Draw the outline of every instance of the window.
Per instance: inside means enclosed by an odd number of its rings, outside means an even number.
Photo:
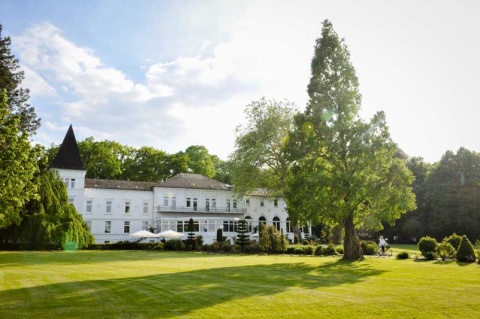
[[[68,188],[69,187],[69,183],[70,179],[68,178],[64,178],[63,181],[66,187]]]
[[[229,199],[226,200],[227,208],[227,212],[230,212],[231,206],[231,200]]]
[[[278,199],[274,199],[274,207],[278,207]]]
[[[287,217],[286,222],[286,228],[288,233],[292,233],[293,232],[293,228],[291,226],[290,219],[291,218]]]
[[[111,200],[107,200],[106,203],[106,213],[112,213],[112,202]]]
[[[165,196],[164,197],[164,205],[165,207],[169,206],[169,197]]]
[[[73,188],[71,189],[75,188],[75,179],[72,178],[70,181],[70,188]]]
[[[206,198],[205,203],[205,210],[208,211],[210,210],[210,199]]]
[[[124,233],[130,233],[130,221],[124,221]]]
[[[212,199],[212,207],[214,211],[216,208],[216,199]]]
[[[260,206],[263,207],[264,207],[264,199],[262,199],[264,198],[260,199]]]
[[[186,198],[186,207],[191,207],[191,198]]]
[[[252,232],[252,225],[251,218],[250,216],[246,216],[245,219],[247,223],[248,227],[248,231],[251,232]]]
[[[175,210],[176,206],[176,197],[172,197],[172,209]]]
[[[245,203],[247,207],[250,206],[250,198],[246,198],[245,201]]]
[[[236,209],[237,207],[237,200],[235,199],[233,199],[233,208]]]
[[[196,211],[197,211],[197,198],[193,198],[193,210]]]
[[[86,203],[86,211],[87,213],[91,213],[92,211],[92,200],[87,200]]]
[[[177,224],[177,232],[183,232],[184,230],[184,225],[183,221],[178,221]]]
[[[130,201],[126,201],[125,204],[125,213],[130,213],[131,205]]]
[[[273,225],[279,232],[280,230],[280,219],[278,217],[274,217],[273,220]]]
[[[259,218],[259,224],[267,225],[266,224],[266,218],[263,216]]]
[[[149,204],[148,202],[144,202],[143,205],[143,214],[148,214],[149,210]]]
[[[142,230],[149,230],[149,222],[147,221],[143,221],[142,224]]]
[[[111,233],[111,221],[105,221],[105,233]]]

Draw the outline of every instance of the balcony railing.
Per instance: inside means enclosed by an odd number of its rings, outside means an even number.
[[[202,207],[198,206],[196,207],[177,206],[179,205],[171,206],[162,206],[158,205],[156,208],[157,213],[164,212],[183,212],[206,213],[246,213],[246,208],[221,207]]]

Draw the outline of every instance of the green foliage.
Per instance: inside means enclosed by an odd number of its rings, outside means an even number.
[[[189,233],[188,234],[187,243],[187,247],[191,248],[189,249],[195,250],[196,246],[195,247],[196,242],[194,230],[194,223],[193,218],[190,218],[187,229]]]
[[[445,240],[444,240],[436,246],[435,251],[436,254],[441,257],[442,260],[445,260],[447,258],[452,257],[455,255],[456,251],[453,245],[449,242]]]
[[[419,249],[423,256],[430,260],[434,259],[435,257],[436,248],[438,244],[437,240],[434,238],[427,236],[423,236],[420,240],[418,244]]]
[[[305,255],[309,255],[310,256],[314,254],[314,247],[312,246],[305,246],[303,247],[304,253]]]
[[[246,106],[245,113],[248,123],[243,127],[239,126],[236,130],[237,135],[235,145],[236,149],[230,158],[231,162],[231,174],[235,192],[241,196],[256,188],[263,188],[271,192],[272,196],[283,192],[285,185],[285,179],[291,162],[285,156],[283,149],[292,126],[293,111],[294,105],[287,101],[271,101],[263,98]]]
[[[19,71],[20,67],[19,62],[11,52],[10,48],[11,44],[11,40],[10,37],[2,37],[2,26],[0,23],[0,90],[4,90],[7,98],[7,108],[12,115],[18,119],[18,130],[28,135],[32,135],[40,126],[40,120],[37,116],[34,108],[28,104],[29,96],[29,90],[21,87],[21,84],[24,79],[24,71]]]
[[[308,87],[309,101],[305,112],[295,116],[295,129],[290,135],[287,152],[295,162],[287,179],[287,189],[285,193],[289,215],[292,220],[303,222],[307,220],[342,225],[345,232],[344,247],[344,259],[358,259],[363,257],[356,236],[355,228],[379,229],[382,227],[381,222],[393,223],[404,213],[415,208],[415,198],[410,185],[413,181],[413,176],[406,166],[404,160],[396,156],[398,148],[390,136],[386,122],[386,115],[379,111],[368,123],[359,118],[361,98],[358,88],[358,79],[350,59],[350,54],[343,40],[340,39],[327,19],[323,24],[322,37],[316,41],[315,52],[311,64],[312,76]]]
[[[172,250],[176,251],[185,250],[186,247],[184,242],[182,240],[176,239],[172,239],[167,241],[164,243],[164,249],[167,250]]]
[[[336,247],[335,245],[335,250],[336,250],[338,254],[343,254],[344,250],[344,247],[341,245],[337,245]]]
[[[235,243],[240,246],[241,251],[244,251],[246,246],[249,244],[248,226],[248,222],[243,219],[238,222],[237,229],[237,235]]]
[[[448,237],[444,238],[443,242],[444,241],[445,243],[445,241],[451,244],[456,251],[460,245],[462,238],[462,236],[458,235],[455,233],[454,233]]]
[[[68,195],[64,184],[56,172],[49,170],[44,170],[35,177],[35,182],[38,188],[38,197],[30,201],[25,207],[26,213],[20,226],[20,239],[25,249],[78,249],[87,247],[95,241],[82,217],[68,201]]]
[[[216,173],[214,164],[212,160],[212,156],[209,153],[206,147],[202,146],[194,145],[196,146],[191,146],[186,149],[185,153],[188,158],[188,172],[199,174],[203,175],[210,178],[214,177]]]
[[[40,151],[40,147],[32,147],[28,138],[28,134],[21,131],[20,124],[20,116],[11,113],[7,104],[7,95],[5,90],[0,90],[0,208],[0,229],[4,229],[11,225],[19,225],[22,219],[21,212],[28,201],[36,197],[37,187],[32,181],[34,175],[38,170],[37,161]]]
[[[260,228],[260,238],[259,243],[265,253],[282,253],[287,248],[288,242],[283,234],[276,229],[273,225],[268,225]]]
[[[474,262],[476,258],[475,252],[473,247],[466,235],[463,235],[460,244],[456,253],[456,258],[458,261],[465,262]]]
[[[407,251],[403,251],[399,253],[398,253],[396,257],[396,259],[409,259],[409,253]]]
[[[294,253],[296,255],[304,255],[305,253],[305,252],[304,248],[300,247],[295,247],[294,250],[293,254]]]
[[[376,242],[372,241],[361,241],[360,244],[364,255],[375,255],[378,250],[378,246]]]

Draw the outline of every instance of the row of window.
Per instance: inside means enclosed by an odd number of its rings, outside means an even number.
[[[86,205],[85,209],[86,213],[92,213],[93,211],[93,200],[86,200]],[[106,200],[105,211],[106,214],[111,214],[112,212],[112,207],[113,201],[111,200]],[[131,209],[132,205],[131,201],[125,201],[124,204],[124,213],[127,214],[131,213]],[[149,202],[143,202],[143,214],[148,214],[149,212]]]
[[[112,222],[110,221],[105,221],[105,224],[104,233],[108,234],[111,233]],[[124,221],[123,230],[124,233],[126,234],[130,233],[130,228],[131,224],[130,221]],[[142,224],[142,230],[148,230],[149,228],[149,222],[147,221],[143,221]],[[89,221],[87,221],[87,224],[90,230],[91,227],[91,222]]]
[[[62,178],[63,181],[66,187],[67,188],[71,188],[71,189],[75,188],[75,181],[77,181],[73,178]]]

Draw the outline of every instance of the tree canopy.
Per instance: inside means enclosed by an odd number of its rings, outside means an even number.
[[[29,94],[29,90],[21,87],[21,84],[24,78],[24,72],[19,70],[19,62],[10,51],[11,41],[10,37],[2,37],[2,26],[0,23],[0,90],[3,89],[6,91],[7,99],[7,104],[10,111],[10,114],[19,116],[19,130],[33,135],[40,126],[40,120],[37,116],[34,108],[28,104]]]
[[[40,153],[40,147],[32,147],[28,139],[28,133],[20,128],[20,115],[11,113],[9,106],[8,108],[6,89],[0,91],[0,208],[0,229],[5,228],[13,224],[19,224],[21,221],[21,212],[28,201],[36,196],[37,192],[37,187],[32,181],[34,175],[38,170],[37,163],[37,159]]]
[[[361,226],[371,228],[381,227],[381,221],[392,223],[407,211],[415,208],[415,197],[411,190],[413,176],[406,166],[404,160],[396,156],[399,149],[389,135],[385,113],[379,112],[368,122],[363,121],[358,114],[361,104],[361,96],[358,89],[358,79],[353,66],[350,61],[350,54],[343,40],[339,39],[330,22],[326,20],[323,24],[322,35],[316,42],[314,55],[311,65],[312,76],[308,88],[309,100],[305,112],[295,115],[295,129],[290,136],[288,152],[295,163],[289,178],[286,196],[288,211],[293,223],[305,220],[343,225],[345,231],[344,252],[344,259],[357,259],[363,257],[355,229]]]

